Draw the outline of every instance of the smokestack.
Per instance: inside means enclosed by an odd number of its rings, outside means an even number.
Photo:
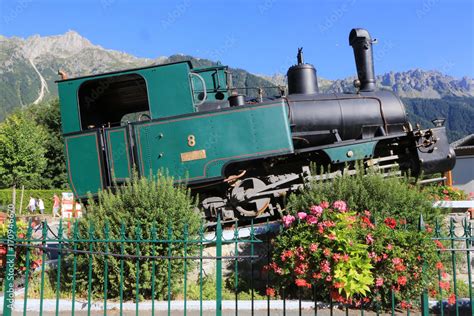
[[[373,60],[372,44],[374,41],[372,40],[368,31],[360,28],[356,28],[351,30],[349,37],[349,44],[353,47],[356,66],[357,70],[358,78],[360,82],[360,91],[366,92],[370,92],[375,90],[375,80]]]

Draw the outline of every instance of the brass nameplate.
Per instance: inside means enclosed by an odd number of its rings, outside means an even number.
[[[182,153],[181,154],[181,161],[183,162],[197,160],[202,159],[206,159],[206,150],[195,150],[197,151],[193,151]]]

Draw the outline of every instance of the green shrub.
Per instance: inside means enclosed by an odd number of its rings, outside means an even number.
[[[21,214],[28,214],[27,208],[30,195],[36,198],[40,198],[43,200],[45,207],[45,214],[52,214],[53,200],[53,195],[56,194],[60,197],[62,192],[65,192],[65,190],[59,189],[46,190],[34,189],[25,189]],[[12,203],[12,189],[0,189],[0,211],[5,211],[8,205]],[[16,193],[16,214],[19,215],[20,200],[21,190],[17,188]],[[37,214],[39,211],[37,208]]]
[[[173,179],[159,174],[157,176],[146,178],[136,178],[113,190],[100,191],[97,201],[90,199],[85,217],[79,221],[79,237],[88,239],[91,230],[95,239],[121,240],[121,229],[129,242],[123,243],[123,254],[128,255],[137,255],[148,256],[153,255],[152,250],[153,244],[148,242],[134,243],[129,240],[143,239],[168,240],[168,228],[172,228],[172,239],[176,241],[171,244],[171,256],[183,256],[185,246],[188,255],[192,255],[196,247],[191,243],[186,244],[181,241],[186,227],[189,240],[196,240],[199,231],[201,218],[199,213],[195,212],[195,203],[188,190],[183,186],[173,186]],[[137,261],[139,269],[140,299],[151,299],[152,260],[144,259],[124,258],[124,270],[123,299],[135,299],[135,286],[137,271]],[[118,257],[95,255],[92,261],[92,295],[99,298],[103,293],[105,259],[108,265],[108,298],[117,298],[120,294],[120,272],[121,261]],[[168,273],[174,288],[184,277],[184,269],[183,260],[170,260],[170,274],[168,270],[168,259],[157,259],[155,274],[155,298],[163,298],[167,295]],[[89,264],[89,256],[78,256],[77,285],[79,295],[87,293]],[[93,251],[99,251],[120,254],[122,242],[108,243],[108,250],[105,243],[93,243]],[[168,244],[161,242],[155,244],[155,256],[168,256]],[[88,251],[91,243],[82,243],[80,248]],[[152,234],[154,228],[157,234]],[[192,263],[189,259],[188,266]]]
[[[330,181],[323,182],[319,181],[312,182],[309,187],[304,188],[300,194],[290,195],[287,209],[301,210],[309,205],[318,204],[323,201],[331,201],[342,200],[346,201],[349,207],[356,210],[370,210],[373,214],[376,220],[383,219],[387,217],[393,217],[406,220],[408,224],[417,225],[420,214],[422,214],[425,220],[433,223],[440,213],[439,209],[433,208],[431,200],[422,192],[418,186],[410,184],[408,179],[404,178],[388,177],[384,178],[381,174],[375,173],[364,175],[363,172],[359,172],[354,176],[340,176]]]

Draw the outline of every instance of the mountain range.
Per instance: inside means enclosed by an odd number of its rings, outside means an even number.
[[[210,60],[183,55],[162,56],[154,59],[138,58],[129,54],[104,48],[91,42],[74,31],[69,31],[62,35],[41,37],[37,35],[26,38],[0,36],[0,102],[0,121],[15,108],[47,100],[57,96],[57,90],[54,81],[58,79],[57,70],[62,69],[71,77],[93,74],[124,69],[184,60],[190,60],[195,67],[209,66],[217,64]],[[415,69],[401,72],[390,72],[377,76],[377,84],[380,89],[392,90],[403,98],[432,99],[440,99],[457,97],[466,98],[474,97],[474,79],[468,77],[454,78],[437,71],[428,71]],[[271,76],[255,75],[241,69],[231,69],[233,76],[233,83],[235,87],[242,88],[244,93],[251,96],[256,95],[256,90],[248,88],[255,87],[265,87],[285,84],[285,74],[275,74]],[[334,92],[353,91],[353,81],[356,77],[350,77],[345,79],[333,80],[318,78],[319,85],[322,92]],[[266,90],[270,94],[278,92]],[[474,104],[472,110],[474,114]]]

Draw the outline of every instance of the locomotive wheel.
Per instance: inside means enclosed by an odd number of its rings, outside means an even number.
[[[259,215],[263,213],[268,207],[270,203],[271,199],[268,197],[257,197],[248,199],[247,197],[253,194],[255,190],[260,190],[267,185],[261,180],[257,178],[247,178],[236,182],[236,183],[231,192],[231,196],[234,203],[236,209],[240,214],[241,216],[248,217],[254,217]]]

